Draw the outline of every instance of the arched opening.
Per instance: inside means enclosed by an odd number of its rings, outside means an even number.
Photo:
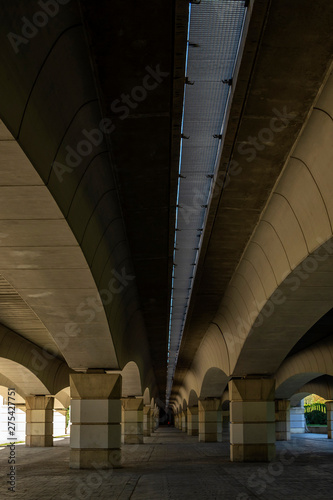
[[[70,387],[66,387],[60,391],[55,395],[54,407],[53,424],[53,436],[57,438],[61,436],[69,436],[70,434],[71,423],[70,416],[71,407],[70,406]]]
[[[213,367],[208,370],[205,375],[201,386],[200,399],[211,398],[221,398],[224,391],[228,383],[228,377],[220,368]]]

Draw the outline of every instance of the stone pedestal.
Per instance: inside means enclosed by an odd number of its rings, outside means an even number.
[[[328,439],[333,439],[333,401],[328,401],[324,404],[326,404],[327,414],[327,427]]]
[[[199,442],[222,442],[222,422],[221,403],[220,399],[215,399],[211,399],[199,400],[198,405],[198,418],[199,438]]]
[[[192,407],[188,407],[187,410],[187,434],[191,436],[198,436],[199,432],[198,421],[198,406],[194,406]]]
[[[276,441],[285,441],[290,440],[290,400],[275,400],[275,408],[276,430]]]
[[[252,378],[247,379],[234,379],[229,382],[230,406],[230,455],[231,461],[269,461],[275,458],[275,404],[274,400],[275,390],[275,380],[270,379]]]
[[[70,455],[70,467],[78,469],[106,469],[120,466],[121,424],[121,375],[117,374],[94,373],[82,374],[77,373],[70,375],[71,403],[71,417],[72,421],[70,443],[71,448]]]
[[[145,437],[149,437],[151,434],[151,430],[150,432],[151,427],[150,422],[150,405],[145,405],[143,408],[143,434]]]
[[[51,396],[30,396],[26,398],[26,446],[31,447],[48,447],[53,446],[53,414],[54,398]]]
[[[187,432],[187,410],[185,411],[183,411],[181,415],[181,428],[182,432]]]
[[[127,444],[143,444],[143,398],[122,398],[122,443]]]

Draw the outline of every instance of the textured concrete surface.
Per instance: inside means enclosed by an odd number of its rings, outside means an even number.
[[[333,442],[325,437],[306,435],[292,439],[289,443],[281,442],[277,443],[277,459],[270,464],[234,464],[229,461],[229,445],[227,441],[220,443],[198,443],[198,437],[188,436],[173,428],[160,429],[151,437],[145,439],[145,445],[125,445],[123,449],[123,468],[109,471],[74,471],[69,469],[69,453],[68,438],[56,441],[51,449],[30,449],[20,445],[16,447],[17,470],[16,493],[7,492],[6,475],[9,471],[7,449],[0,449],[0,498],[45,499],[67,499],[158,500],[210,499],[241,500],[257,499],[272,500],[288,498],[293,499],[331,499]]]

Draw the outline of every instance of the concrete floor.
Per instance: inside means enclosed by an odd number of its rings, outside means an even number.
[[[146,445],[123,446],[123,468],[109,471],[76,471],[68,469],[69,457],[69,439],[56,440],[53,448],[27,448],[22,445],[16,445],[16,493],[8,492],[6,482],[9,471],[8,458],[8,448],[0,450],[0,499],[21,498],[34,500],[53,499],[72,499],[85,500],[98,498],[116,500],[194,500],[217,499],[234,500],[263,499],[267,500],[284,499],[323,499],[327,500],[333,498],[333,442],[325,436],[307,435],[292,438],[289,443],[281,442],[277,443],[277,459],[270,464],[264,463],[238,464],[229,462],[229,443],[198,443],[197,437],[189,437],[180,431],[172,428],[161,428],[151,437],[146,439]]]

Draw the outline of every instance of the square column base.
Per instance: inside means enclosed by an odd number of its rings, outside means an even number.
[[[230,457],[231,461],[236,462],[265,462],[273,460],[276,456],[276,451],[275,444],[230,444]]]
[[[26,438],[26,446],[29,447],[53,447],[53,436],[51,435],[27,435]]]
[[[73,447],[70,451],[70,468],[75,469],[106,469],[121,468],[121,453],[119,449],[73,449]]]

